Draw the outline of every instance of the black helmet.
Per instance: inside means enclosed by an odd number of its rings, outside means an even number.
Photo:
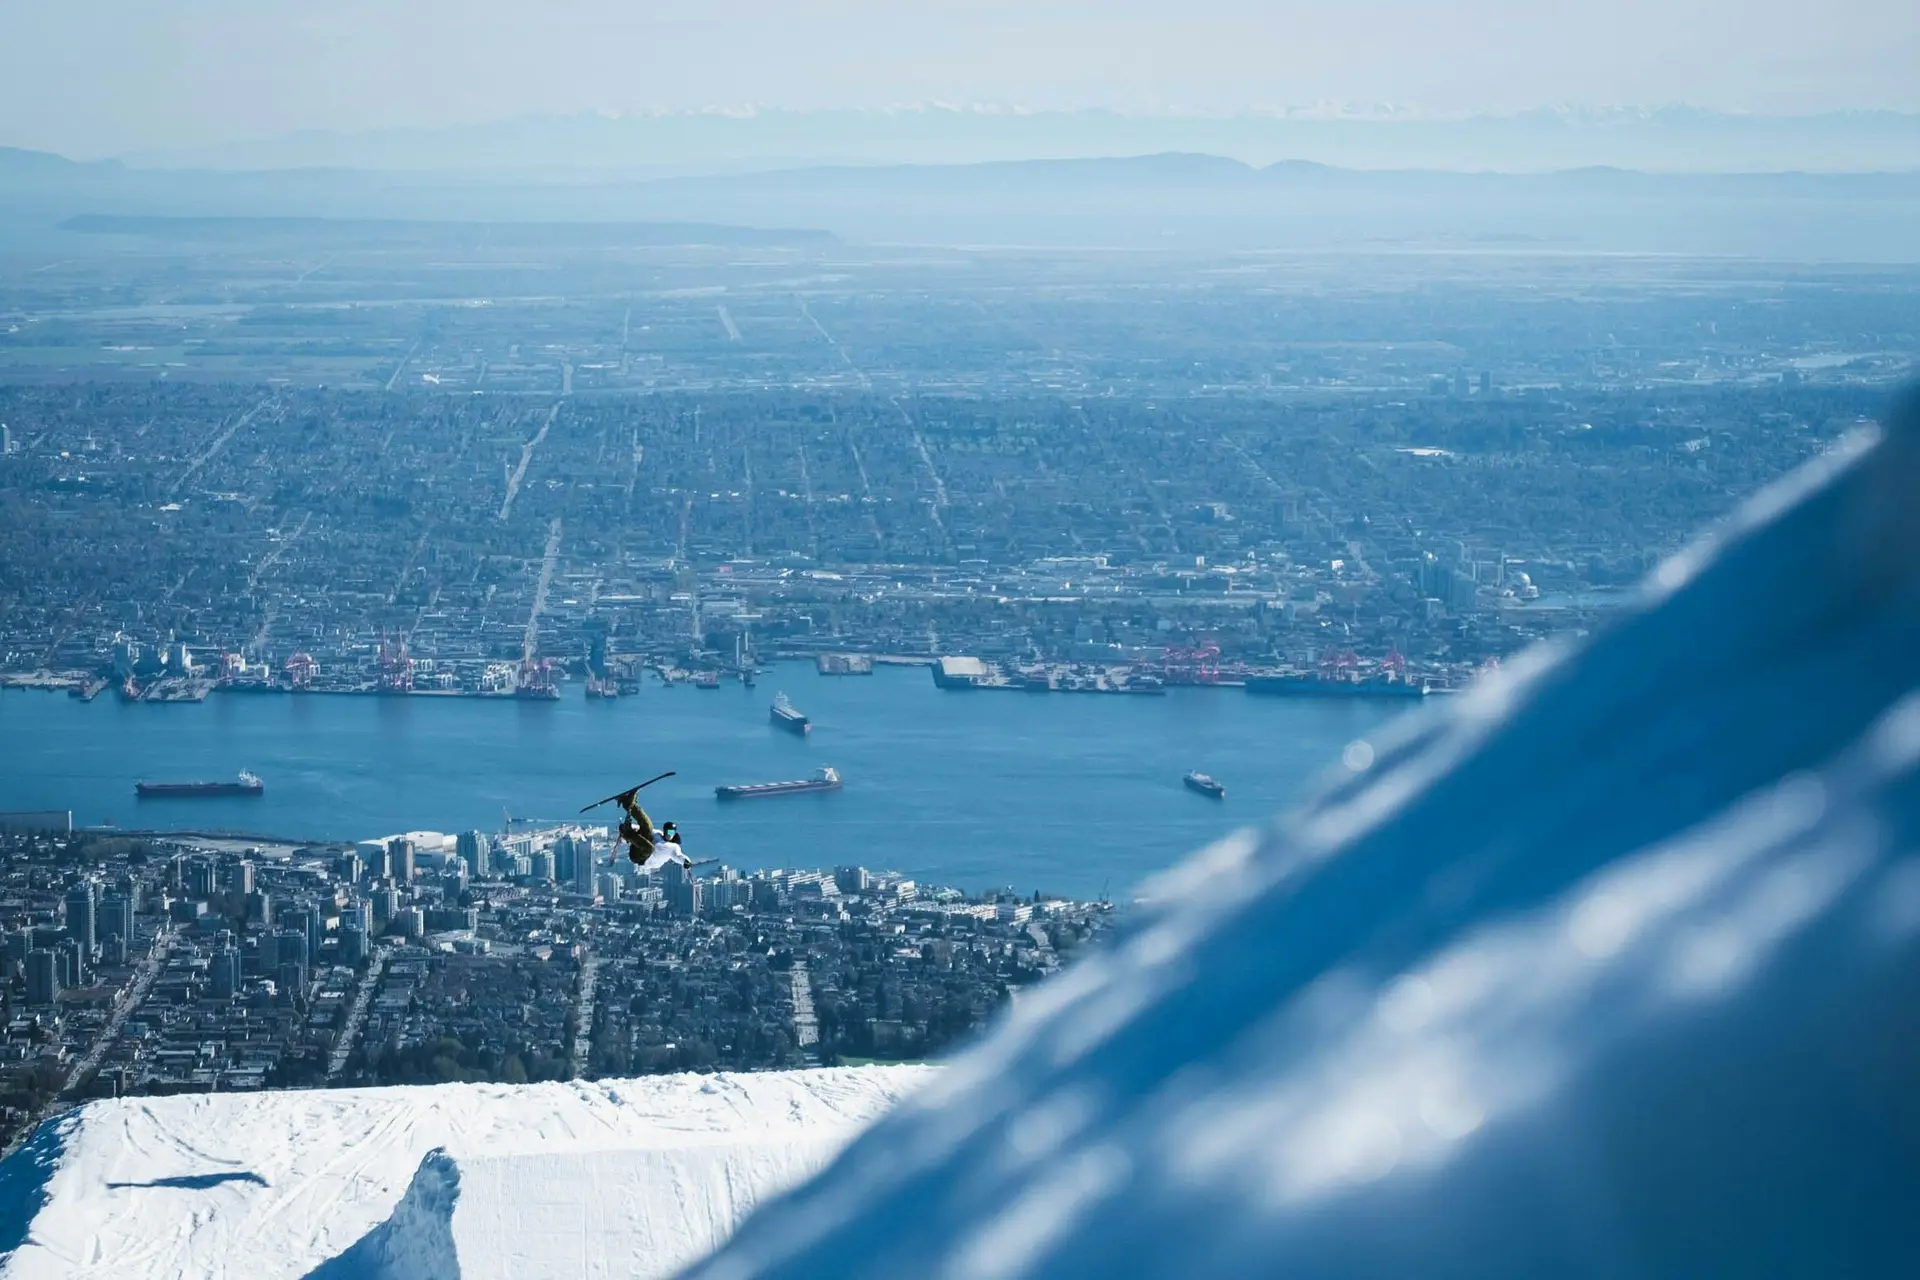
[[[675,823],[671,821],[667,821],[662,828],[662,833],[666,835],[677,835],[677,827]]]

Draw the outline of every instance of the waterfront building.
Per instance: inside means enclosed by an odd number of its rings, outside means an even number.
[[[387,876],[400,883],[410,883],[415,876],[417,851],[413,841],[405,837],[398,837],[389,841],[387,846],[388,858]]]
[[[491,839],[484,831],[470,830],[458,834],[456,838],[456,854],[467,866],[472,877],[476,879],[485,878],[490,874]]]

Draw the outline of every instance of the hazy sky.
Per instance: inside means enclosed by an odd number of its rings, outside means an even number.
[[[637,0],[8,0],[0,6],[0,142],[89,156],[269,136],[301,129],[357,130],[479,121],[525,114],[739,105],[866,107],[932,101],[1144,109],[1395,102],[1438,112],[1505,111],[1550,104],[1700,106],[1785,113],[1861,106],[1920,111],[1920,1],[1906,0],[1322,0]]]

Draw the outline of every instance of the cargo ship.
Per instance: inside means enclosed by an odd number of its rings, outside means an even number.
[[[1343,679],[1311,674],[1251,676],[1245,682],[1247,693],[1256,695],[1296,697],[1371,698],[1401,700],[1417,700],[1434,692],[1428,686],[1389,676],[1378,676],[1365,679]]]
[[[694,675],[691,679],[692,685],[697,689],[713,691],[720,689],[720,677],[718,672],[712,671],[702,671]]]
[[[1190,771],[1184,776],[1184,783],[1190,789],[1216,799],[1224,799],[1226,790],[1224,786],[1205,773]]]
[[[810,734],[811,724],[808,717],[793,707],[784,693],[779,693],[770,708],[770,719],[773,724],[790,732],[803,736]]]
[[[167,783],[136,782],[136,796],[142,798],[183,798],[240,796],[257,797],[263,794],[264,785],[261,779],[250,772],[243,770],[235,781],[211,781]]]
[[[715,787],[716,799],[727,800],[818,792],[837,791],[842,785],[840,775],[832,767],[822,767],[811,779]]]

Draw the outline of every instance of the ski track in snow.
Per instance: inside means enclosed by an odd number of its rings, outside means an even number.
[[[754,1203],[817,1170],[858,1130],[927,1078],[931,1069],[882,1067],[513,1086],[485,1085],[179,1096],[94,1103],[52,1121],[59,1136],[40,1206],[0,1206],[0,1212],[32,1212],[24,1244],[0,1262],[2,1280],[195,1276],[216,1280],[403,1275],[453,1266],[463,1278],[670,1274],[718,1243]],[[459,1259],[440,1257],[449,1226]],[[435,1151],[445,1167],[422,1164]]]

